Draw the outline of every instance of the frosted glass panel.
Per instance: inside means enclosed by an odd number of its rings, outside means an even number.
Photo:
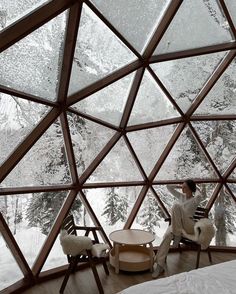
[[[236,184],[234,183],[235,184],[231,183],[228,183],[229,188],[230,188],[236,198]]]
[[[109,0],[104,1],[100,0],[91,0],[98,8],[103,14],[114,26],[140,53],[149,40],[153,33],[164,12],[167,5],[170,1],[168,0],[138,0],[140,1],[134,0],[115,0],[117,1]]]
[[[193,136],[188,128],[185,128],[176,142],[162,166],[155,179],[156,180],[172,180],[176,179],[197,178],[215,178],[216,176],[214,171],[203,152],[198,145]]]
[[[211,210],[210,211],[209,216],[214,222],[216,229],[216,234],[214,239],[211,245],[222,246],[236,246],[236,207],[235,202],[231,195],[227,191],[226,189],[222,189],[219,194]]]
[[[169,126],[165,126],[157,128],[153,128],[134,132],[127,133],[128,138],[130,142],[133,147],[135,152],[147,174],[149,174],[158,160],[163,151],[172,135],[177,125],[171,125]]]
[[[155,234],[155,240],[153,241],[153,245],[155,246],[160,245],[163,236],[165,232],[168,227],[168,223],[164,221],[165,216],[160,207],[156,198],[152,193],[150,190],[149,190],[141,206],[131,227],[133,229],[140,229],[151,232],[151,233]]]
[[[27,1],[17,0],[1,0],[0,7],[0,31],[19,19],[29,13],[36,8],[45,3],[51,1],[43,0],[31,0]]]
[[[89,177],[88,182],[111,182],[128,181],[143,180],[143,179],[133,158],[123,138],[121,138],[111,150],[91,176]]]
[[[50,192],[15,195],[0,196],[0,206],[3,212],[4,217],[21,250],[29,265],[32,266],[54,222],[68,192],[61,191],[59,192]]]
[[[232,0],[225,0],[225,2],[227,6],[228,10],[233,21],[235,28],[236,26],[236,2]]]
[[[230,121],[212,121],[194,122],[192,123],[194,127],[199,135],[201,140],[209,153],[214,162],[222,174],[227,169],[230,164],[236,157],[236,121]]]
[[[2,183],[2,187],[26,186],[41,185],[45,185],[63,184],[71,182],[70,174],[66,156],[62,132],[61,127],[59,121],[53,123],[50,127],[44,134],[26,154],[23,158],[5,179]]]
[[[64,36],[67,18],[67,13],[65,12],[60,15],[49,22],[4,51],[0,55],[0,84],[27,93],[45,98],[49,100],[56,100],[58,83],[60,75],[60,68],[63,54]]]
[[[73,61],[71,77],[69,89],[69,94],[74,93],[83,88],[93,83],[137,58],[133,54],[93,12],[84,4],[83,6],[78,35]]]
[[[179,116],[179,114],[176,110],[172,104],[159,87],[155,80],[148,71],[145,71],[138,93],[132,110],[128,125],[132,125],[151,122]]]
[[[0,253],[1,251],[0,260],[0,265],[1,263],[0,270],[0,278],[1,276],[0,283],[0,291],[18,281],[24,277],[23,274],[18,266],[18,265],[15,260],[2,235],[0,231]]]
[[[0,150],[1,148],[0,157],[0,165],[4,161],[22,140],[31,132],[34,127],[46,114],[49,110],[49,107],[29,101],[12,96],[0,93]]]
[[[112,137],[114,135],[115,131],[93,122],[80,117],[80,116],[68,112],[68,119],[70,128],[73,147],[77,168],[79,175],[81,175],[88,166],[95,158]]]
[[[119,80],[103,89],[77,103],[72,107],[79,111],[86,113],[103,120],[112,124],[119,125],[123,112],[132,82],[133,81],[134,73],[132,73],[124,78]]]
[[[204,99],[194,114],[199,115],[204,114],[202,115],[223,114],[236,114],[236,74],[235,76],[236,69],[236,59],[234,59],[229,66],[222,75],[217,81],[216,83]]]
[[[110,187],[112,188],[94,189],[89,189],[87,192],[87,198],[92,208],[99,220],[108,237],[112,231],[123,228],[130,212],[132,208],[138,197],[141,187]]]
[[[232,39],[229,29],[228,22],[221,12],[219,7],[217,1],[213,0],[206,1],[202,0],[185,0],[180,7],[166,32],[156,49],[153,55],[159,54],[202,47],[231,41]]]
[[[234,170],[229,177],[229,178],[234,179],[236,179],[236,169],[234,169]]]
[[[225,55],[225,52],[217,53],[188,58],[173,60],[165,62],[158,63],[151,65],[151,66],[156,74],[165,86],[169,92],[183,111],[186,112],[193,102],[203,86],[208,79],[216,68]]]

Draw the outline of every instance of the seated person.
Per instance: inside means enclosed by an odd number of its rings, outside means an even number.
[[[196,209],[199,205],[202,200],[202,194],[198,193],[194,195],[197,189],[196,185],[194,181],[188,178],[182,185],[182,187],[176,186],[167,186],[168,190],[176,197],[180,200],[180,203],[173,205],[171,213],[171,224],[168,228],[159,247],[159,249],[155,257],[155,262],[153,268],[154,270],[152,276],[153,278],[157,278],[157,277],[164,272],[164,266],[165,262],[170,246],[171,241],[173,240],[173,246],[177,248],[181,238],[181,234],[183,229],[189,234],[194,234],[194,227],[195,223],[193,219],[194,214]],[[176,190],[176,189],[182,188],[182,193]]]

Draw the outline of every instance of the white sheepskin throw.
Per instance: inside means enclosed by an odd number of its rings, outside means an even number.
[[[94,244],[92,247],[91,251],[93,256],[100,257],[105,257],[108,249],[110,248],[108,244],[100,243],[98,244]]]
[[[207,249],[210,244],[211,241],[215,234],[215,229],[211,221],[207,218],[203,218],[201,219],[195,223],[194,228],[194,234],[189,234],[185,232],[185,230],[182,231],[183,237],[185,237],[196,242],[201,245],[201,249]]]
[[[67,230],[62,230],[60,234],[60,241],[64,254],[69,255],[75,256],[79,254],[83,254],[84,249],[85,250],[88,250],[92,248],[92,240],[88,237],[84,236],[80,236],[70,235],[65,231]]]

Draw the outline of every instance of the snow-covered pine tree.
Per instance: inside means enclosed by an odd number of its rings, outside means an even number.
[[[106,220],[108,225],[113,225],[118,222],[117,221],[121,220],[123,223],[126,219],[127,215],[128,202],[127,201],[127,195],[121,196],[117,193],[116,192],[116,187],[112,187],[108,189],[108,194],[107,192],[108,197],[105,202],[104,212],[103,210],[102,216],[106,216]]]
[[[156,227],[160,227],[159,221],[164,217],[163,213],[158,204],[156,199],[153,195],[149,193],[146,197],[144,201],[143,206],[138,217],[138,221],[141,226],[142,224],[143,229],[151,232],[151,233],[155,234],[156,228]]]

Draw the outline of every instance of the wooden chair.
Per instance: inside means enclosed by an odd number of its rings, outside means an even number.
[[[212,259],[209,245],[205,250],[201,249],[201,245],[194,241],[184,237],[182,237],[180,241],[180,243],[178,247],[180,251],[181,252],[182,252],[181,247],[181,243],[188,247],[190,247],[191,250],[197,251],[196,267],[195,268],[197,269],[199,267],[200,255],[202,251],[206,251],[208,254],[209,262],[212,263]],[[200,207],[197,207],[197,208],[193,217],[194,221],[196,222],[201,219],[204,218],[208,218],[208,209]],[[171,218],[166,218],[165,221],[168,221],[170,225],[171,223]],[[198,228],[199,230],[201,229],[199,228]]]
[[[75,272],[78,263],[83,262],[88,262],[93,272],[94,277],[100,294],[104,294],[103,288],[96,268],[96,264],[101,263],[102,263],[106,274],[109,275],[109,271],[106,262],[106,257],[94,257],[92,254],[91,250],[86,250],[86,254],[82,254],[75,256],[67,255],[67,257],[69,265],[60,289],[60,293],[63,293],[70,275],[71,273]],[[69,215],[69,216],[65,218],[62,225],[62,229],[66,230],[68,234],[77,236],[77,231],[80,230],[85,231],[85,232],[84,236],[88,236],[90,232],[92,232],[94,240],[92,240],[94,244],[99,243],[98,237],[97,235],[97,231],[101,230],[101,227],[88,227],[76,226],[72,215]]]

